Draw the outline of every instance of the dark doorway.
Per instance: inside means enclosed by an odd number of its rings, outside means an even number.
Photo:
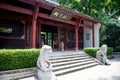
[[[83,27],[80,27],[78,33],[78,47],[79,49],[83,49]]]
[[[57,49],[58,48],[58,44],[57,40],[58,36],[57,38],[58,34],[57,36],[58,28],[55,26],[48,25],[44,24],[41,24],[41,33],[38,34],[42,36],[41,37],[40,42],[36,42],[39,43],[40,43],[41,46],[44,44],[51,46],[53,49]]]

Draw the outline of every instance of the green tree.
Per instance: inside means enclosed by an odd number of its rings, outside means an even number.
[[[101,43],[105,43],[109,46],[114,48],[114,51],[118,51],[119,50],[120,52],[120,34],[119,36],[120,32],[120,21],[116,19],[113,19],[109,20],[109,21],[106,26],[106,28],[105,26],[103,32],[104,30],[104,37],[100,38],[102,39],[104,40],[101,40]]]
[[[103,23],[107,23],[108,19],[108,18],[112,17],[116,17],[116,15],[114,14],[120,15],[118,14],[120,7],[119,5],[120,1],[120,0],[64,0],[66,1],[60,0],[54,0],[57,1],[59,4],[60,2],[60,5],[70,8],[71,8],[78,11],[79,12],[83,14],[86,14],[92,16],[92,17],[100,19]]]

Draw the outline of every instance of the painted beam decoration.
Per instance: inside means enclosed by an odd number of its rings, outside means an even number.
[[[65,11],[55,8],[52,12],[50,16],[50,17],[62,20],[67,21],[68,21],[72,19],[72,14],[69,13]]]

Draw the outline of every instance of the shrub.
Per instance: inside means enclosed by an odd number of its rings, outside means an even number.
[[[107,55],[112,55],[113,51],[113,48],[112,47],[108,47],[107,50]]]
[[[0,71],[6,70],[19,69],[24,68],[35,67],[36,65],[37,57],[38,59],[40,49],[0,49]]]
[[[100,49],[98,48],[84,48],[84,52],[85,52],[91,56],[94,57],[96,57],[96,52]]]
[[[120,46],[116,46],[114,50],[116,52],[120,52]]]
[[[85,52],[91,56],[95,58],[96,56],[96,52],[101,48],[84,48],[84,52]],[[107,55],[111,55],[113,51],[113,48],[109,47],[107,49]]]

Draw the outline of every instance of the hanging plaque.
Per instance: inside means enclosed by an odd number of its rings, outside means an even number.
[[[50,16],[51,17],[62,20],[68,21],[72,19],[72,14],[62,10],[55,8],[52,12]]]

